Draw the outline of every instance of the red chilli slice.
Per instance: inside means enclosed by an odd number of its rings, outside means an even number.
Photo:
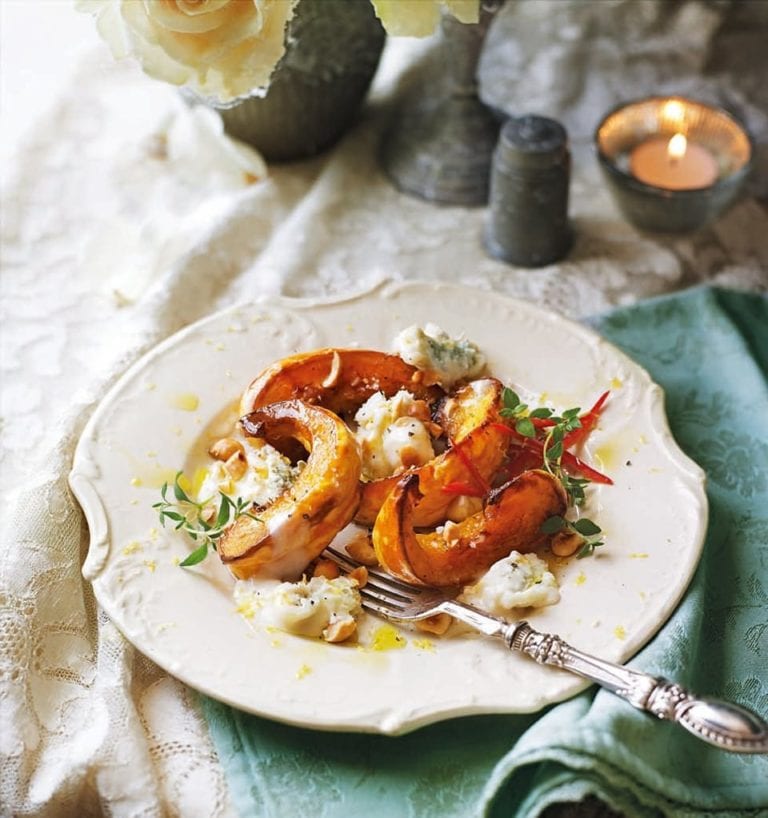
[[[572,431],[565,435],[563,442],[564,450],[583,443],[596,425],[610,392],[606,390],[598,399],[590,410],[580,417],[581,427]]]
[[[468,483],[457,481],[446,484],[442,489],[445,494],[450,494],[464,496],[482,497],[485,495],[478,488]]]
[[[456,444],[449,438],[452,449],[455,450],[462,462],[470,473],[477,486],[483,492],[478,496],[483,496],[489,492],[491,488],[489,484],[484,478],[470,458],[461,448],[461,443]],[[502,426],[504,424],[497,424]]]
[[[571,471],[577,471],[594,482],[609,485],[613,485],[613,480],[585,463],[580,459],[570,452],[564,450],[561,460],[564,467]],[[505,429],[516,442],[524,448],[539,453],[543,458],[543,452],[544,446],[543,442],[535,438],[524,437],[514,430],[501,424],[494,424],[494,427]]]

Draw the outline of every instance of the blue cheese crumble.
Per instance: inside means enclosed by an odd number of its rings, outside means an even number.
[[[362,478],[367,481],[384,478],[408,468],[425,464],[435,456],[431,436],[424,422],[413,415],[422,414],[420,404],[407,390],[401,390],[389,399],[380,392],[375,393],[358,410],[354,419],[357,426],[355,434],[360,450],[362,462]],[[423,406],[428,418],[430,410]]]
[[[402,359],[419,369],[428,370],[436,376],[441,385],[450,387],[459,381],[469,379],[479,374],[485,366],[485,358],[477,345],[464,337],[454,338],[435,324],[428,323],[422,328],[416,325],[406,328],[396,336],[394,343],[395,349]]]
[[[211,453],[214,458],[203,474],[199,489],[196,493],[200,502],[215,501],[220,491],[233,498],[238,497],[262,507],[276,499],[294,483],[304,463],[293,464],[273,447],[261,439],[248,437],[238,431],[231,436],[220,441],[211,448]],[[218,455],[215,447],[226,443],[223,454]]]
[[[353,635],[356,630],[356,618],[362,613],[361,602],[357,581],[345,576],[329,579],[321,575],[296,582],[282,582],[276,585],[268,581],[244,580],[236,583],[234,596],[238,611],[248,619],[252,619],[269,629],[275,629],[306,637],[320,637],[329,642],[343,641]]]
[[[466,587],[459,599],[493,615],[504,617],[513,609],[524,607],[539,607],[556,604],[561,598],[556,578],[548,569],[547,563],[534,554],[522,554],[514,550],[505,558],[495,563],[475,585]]]

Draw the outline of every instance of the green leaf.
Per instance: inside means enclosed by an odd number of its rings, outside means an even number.
[[[530,417],[541,419],[549,419],[552,415],[552,410],[546,407],[542,407],[534,409],[530,413]]]
[[[178,479],[182,476],[183,472],[178,472],[175,478],[173,487],[174,495],[179,502],[186,502],[190,503],[192,502],[184,490],[181,486]]]
[[[167,499],[168,481],[164,482],[161,488],[161,495],[164,501],[167,501]]]
[[[551,445],[547,450],[547,455],[548,459],[553,460],[558,460],[562,456],[563,450],[563,445],[561,440],[558,440]]]
[[[558,515],[553,515],[545,520],[540,527],[540,529],[543,533],[550,534],[555,533],[563,529],[567,524],[565,519]]]
[[[163,510],[160,517],[168,518],[177,522],[183,522],[187,519],[183,515],[177,512],[168,510]]]
[[[582,518],[572,523],[571,527],[576,530],[580,534],[586,536],[593,536],[600,533],[602,529],[591,520],[587,518]]]
[[[222,495],[223,498],[220,504],[216,518],[214,522],[213,527],[218,529],[224,526],[229,521],[231,514],[231,508],[228,499],[225,495]]]
[[[578,417],[581,410],[579,406],[575,408],[567,409],[562,414],[564,420],[570,420]]]
[[[518,420],[515,426],[516,431],[521,435],[528,438],[536,438],[536,429],[530,419],[526,418],[523,418]]]
[[[586,542],[579,551],[576,556],[580,559],[590,556],[594,553],[595,548],[605,545],[602,541],[596,541],[594,542]]]
[[[208,544],[206,542],[189,554],[183,561],[179,563],[180,567],[191,567],[203,561],[208,556]]]
[[[502,400],[503,404],[506,409],[514,409],[515,406],[519,405],[520,401],[519,397],[510,387],[504,387],[502,394]]]

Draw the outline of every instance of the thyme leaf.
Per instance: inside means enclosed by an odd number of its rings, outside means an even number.
[[[569,531],[579,536],[584,541],[576,555],[579,560],[592,555],[596,548],[603,546],[604,542],[600,536],[602,532],[601,528],[593,521],[583,517],[574,521],[570,521],[558,515],[553,515],[546,519],[540,527],[541,533],[552,534],[562,531]]]
[[[217,542],[231,524],[241,516],[246,516],[258,521],[258,517],[251,512],[252,502],[239,497],[234,499],[220,491],[218,499],[218,508],[213,503],[213,498],[202,501],[192,500],[181,481],[185,478],[182,472],[177,472],[172,486],[174,501],[168,499],[169,484],[166,482],[160,490],[162,500],[151,505],[158,513],[161,525],[165,528],[168,521],[173,525],[174,530],[181,530],[195,542],[200,543],[179,565],[186,568],[196,565],[204,560],[211,549],[215,551]]]

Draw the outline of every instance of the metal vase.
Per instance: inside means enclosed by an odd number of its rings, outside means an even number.
[[[446,13],[442,17],[439,56],[426,71],[414,94],[406,98],[384,138],[381,149],[381,163],[386,173],[400,191],[437,203],[482,207],[488,199],[491,156],[498,137],[500,122],[479,99],[476,73],[484,39],[492,19],[501,2],[484,4],[478,24],[462,24]]]
[[[274,71],[266,97],[248,97],[232,106],[218,107],[228,134],[256,147],[268,161],[284,161],[313,156],[335,143],[353,123],[375,73],[385,40],[385,33],[368,0],[301,0],[288,27],[286,53]]]

